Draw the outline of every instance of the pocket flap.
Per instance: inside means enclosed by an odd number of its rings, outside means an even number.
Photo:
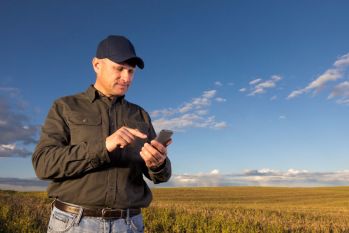
[[[74,124],[79,125],[100,125],[101,123],[101,116],[95,116],[87,115],[72,113],[69,117],[69,121]]]

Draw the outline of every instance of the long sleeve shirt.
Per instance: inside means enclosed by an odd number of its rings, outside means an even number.
[[[160,169],[154,171],[147,168],[139,153],[144,143],[149,142],[157,136],[153,127],[148,113],[142,108],[125,100],[124,96],[116,97],[111,101],[104,97],[91,85],[85,92],[71,96],[63,97],[55,101],[48,114],[42,129],[40,140],[36,147],[32,157],[33,166],[37,175],[41,179],[51,180],[47,190],[49,197],[56,198],[69,203],[91,207],[128,208],[140,208],[149,206],[152,199],[151,191],[144,180],[143,175],[155,183],[167,182],[171,175],[171,164],[168,158]],[[105,143],[106,138],[122,126],[136,128],[148,136],[146,140],[138,138],[123,149],[119,148],[110,153],[106,149]]]

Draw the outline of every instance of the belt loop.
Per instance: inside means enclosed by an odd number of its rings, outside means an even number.
[[[130,227],[131,223],[130,214],[130,210],[128,207],[126,211],[127,211],[126,221],[127,225],[129,225]]]
[[[51,203],[51,213],[53,211],[54,205],[56,201],[56,197]]]
[[[76,215],[75,224],[78,225],[79,224],[82,217],[83,212],[83,208],[81,207],[79,207],[79,212],[77,216]]]

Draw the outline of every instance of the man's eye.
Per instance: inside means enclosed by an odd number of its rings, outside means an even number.
[[[122,72],[124,68],[122,67],[117,67],[116,70],[120,72]]]

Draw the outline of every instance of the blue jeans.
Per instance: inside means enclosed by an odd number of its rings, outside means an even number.
[[[142,214],[137,215],[126,219],[106,219],[95,217],[82,217],[80,212],[78,215],[65,212],[53,207],[49,223],[48,229],[47,233],[112,233],[144,233],[144,228]]]

